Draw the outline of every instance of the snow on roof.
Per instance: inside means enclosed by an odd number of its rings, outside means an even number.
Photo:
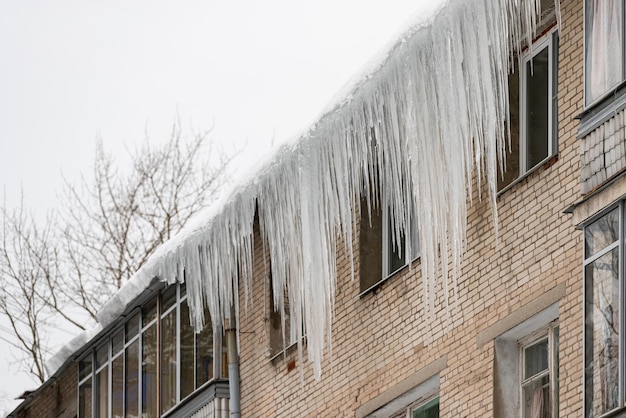
[[[219,327],[228,315],[234,295],[250,296],[252,275],[253,221],[258,210],[261,233],[272,261],[273,296],[279,310],[283,310],[283,291],[288,291],[290,316],[304,325],[295,329],[307,334],[307,351],[316,378],[320,378],[325,341],[330,345],[336,278],[336,248],[339,236],[354,237],[360,199],[388,206],[396,232],[410,228],[410,217],[406,208],[413,204],[418,213],[425,314],[435,313],[434,294],[438,284],[444,285],[446,307],[449,293],[456,295],[456,271],[461,261],[465,242],[467,201],[474,174],[480,182],[486,175],[492,207],[495,215],[496,160],[502,156],[505,142],[504,120],[509,111],[507,78],[511,51],[520,46],[510,41],[519,38],[523,27],[533,31],[538,0],[433,0],[419,10],[398,38],[349,82],[306,131],[289,141],[221,196],[217,202],[194,218],[182,232],[160,247],[148,261],[99,312],[100,327],[76,338],[48,362],[48,372],[52,374],[78,349],[114,320],[147,288],[154,277],[173,283],[185,275],[193,324],[202,327],[203,304],[207,306],[214,325]],[[352,239],[344,239],[347,252],[352,263]],[[234,298],[236,315],[239,311],[239,298]],[[447,271],[449,260],[454,269]]]

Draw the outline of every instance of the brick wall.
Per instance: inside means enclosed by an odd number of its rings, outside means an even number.
[[[261,243],[256,239],[254,299],[240,319],[242,416],[291,417],[354,416],[357,409],[443,356],[447,356],[447,365],[440,373],[441,415],[445,417],[493,417],[494,377],[494,341],[477,344],[476,336],[559,286],[565,293],[559,302],[560,341],[560,416],[582,416],[582,235],[573,227],[571,216],[562,212],[580,197],[580,145],[577,139],[578,122],[572,118],[583,110],[583,59],[582,2],[562,1],[562,29],[559,53],[558,105],[559,109],[558,157],[498,197],[499,235],[496,239],[486,192],[482,190],[482,202],[476,193],[469,214],[467,249],[458,283],[458,300],[446,309],[441,284],[438,289],[436,318],[428,318],[422,306],[422,280],[419,262],[411,269],[404,269],[376,291],[359,298],[359,238],[353,237],[356,280],[351,282],[350,264],[341,244],[337,255],[338,275],[336,306],[333,327],[332,355],[326,352],[321,382],[313,379],[310,364],[305,360],[301,374],[295,349],[285,355],[270,361],[267,319],[269,315]]]

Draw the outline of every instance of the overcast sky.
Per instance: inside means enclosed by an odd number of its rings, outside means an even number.
[[[19,205],[20,190],[24,191],[26,204],[42,212],[57,206],[56,197],[62,185],[62,174],[71,181],[90,170],[96,138],[102,138],[105,149],[123,157],[126,148],[134,149],[147,135],[157,142],[167,138],[175,119],[180,119],[184,131],[213,129],[210,137],[226,147],[248,147],[239,164],[246,165],[250,159],[305,128],[349,78],[392,39],[416,8],[416,0],[358,1],[354,0],[278,1],[199,1],[111,0],[107,2],[87,0],[0,0],[0,183],[8,207]],[[16,404],[5,401],[37,385],[11,365],[12,355],[5,339],[12,338],[0,324],[0,393],[0,416]]]

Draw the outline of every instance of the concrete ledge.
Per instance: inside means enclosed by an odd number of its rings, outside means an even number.
[[[431,378],[438,375],[441,371],[447,367],[447,355],[444,355],[416,372],[400,382],[364,404],[358,407],[355,412],[355,418],[363,418],[395,400]]]
[[[563,283],[541,295],[526,305],[515,311],[477,334],[477,347],[481,347],[485,344],[508,331],[517,325],[539,313],[557,302],[566,295],[566,285]]]

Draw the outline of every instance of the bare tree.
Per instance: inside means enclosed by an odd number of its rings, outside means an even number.
[[[6,339],[21,355],[17,357],[18,362],[28,370],[38,381],[43,382],[45,378],[44,363],[47,328],[53,315],[51,290],[54,286],[50,286],[57,278],[57,252],[52,244],[50,223],[41,230],[31,217],[27,214],[22,203],[20,208],[13,211],[2,210],[2,227],[1,232],[2,246],[0,250],[0,311],[7,319],[10,331],[15,338],[15,342]]]
[[[23,205],[18,211],[10,213],[4,208],[1,213],[3,225],[0,261],[0,313],[7,317],[20,349],[31,366],[31,371],[41,382],[45,377],[43,362],[45,355],[45,332],[50,323],[62,321],[80,329],[84,322],[76,319],[76,311],[95,319],[98,310],[147,260],[157,247],[179,231],[195,213],[211,201],[219,187],[225,182],[226,168],[236,153],[228,155],[211,144],[207,132],[186,136],[176,123],[169,139],[162,146],[154,146],[147,140],[139,149],[129,153],[130,166],[118,169],[112,156],[105,152],[100,140],[97,145],[92,177],[82,177],[78,185],[66,180],[58,217],[51,214],[44,227],[39,227],[32,217],[27,216]]]

